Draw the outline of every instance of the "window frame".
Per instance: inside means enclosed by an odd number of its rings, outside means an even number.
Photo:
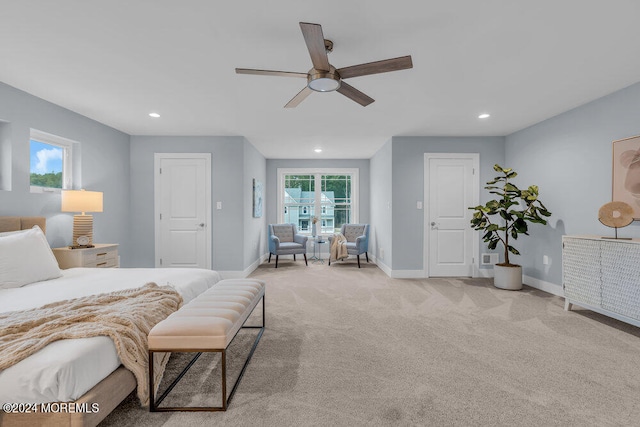
[[[73,152],[74,144],[78,143],[69,139],[34,129],[30,129],[29,148],[29,162],[31,158],[31,142],[32,140],[63,149],[62,170],[62,188],[44,187],[43,186],[31,185],[31,179],[29,178],[30,193],[61,193],[62,189],[73,189]],[[31,167],[29,163],[29,177],[31,176]]]
[[[290,175],[314,175],[315,183],[314,187],[315,191],[315,201],[313,215],[322,219],[321,175],[350,175],[351,179],[351,219],[352,223],[359,223],[359,168],[277,168],[277,223],[284,223],[285,176]],[[311,230],[305,231],[299,230],[300,234],[311,235]]]

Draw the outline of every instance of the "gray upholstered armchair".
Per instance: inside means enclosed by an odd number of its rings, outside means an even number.
[[[279,255],[293,255],[295,261],[296,259],[295,254],[304,254],[305,265],[308,265],[306,255],[307,239],[309,238],[298,233],[297,228],[295,224],[269,224],[269,264],[271,259],[272,254],[276,256],[275,267],[277,269]]]
[[[366,261],[369,262],[368,257],[369,224],[343,224],[340,233],[345,236],[346,240],[347,252],[350,255],[357,255],[358,266],[360,269],[360,256],[363,252],[366,257]],[[332,244],[333,236],[329,236],[329,248]],[[331,260],[329,256],[329,265],[331,264]]]

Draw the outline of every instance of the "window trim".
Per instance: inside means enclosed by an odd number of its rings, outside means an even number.
[[[29,146],[29,160],[31,157],[31,140],[58,147],[63,149],[63,176],[62,189],[32,185],[29,179],[30,189],[30,193],[61,193],[61,190],[73,188],[73,152],[74,146],[77,142],[66,138],[51,134],[35,129],[30,129]],[[29,165],[29,177],[32,169]]]
[[[359,223],[359,168],[277,168],[277,223],[284,223],[284,201],[285,175],[314,175],[318,174],[325,175],[351,175],[352,184],[351,219],[352,223]],[[314,216],[321,218],[321,203],[315,203]],[[321,200],[321,186],[315,185],[315,200]],[[310,232],[300,232],[303,234],[312,234]]]

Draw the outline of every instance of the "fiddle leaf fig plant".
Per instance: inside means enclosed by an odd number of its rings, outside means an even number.
[[[501,174],[487,183],[485,189],[498,197],[484,204],[468,208],[475,211],[471,220],[471,226],[476,230],[484,232],[483,241],[488,243],[488,248],[494,250],[500,243],[504,249],[504,263],[498,265],[507,266],[516,266],[510,263],[509,254],[520,255],[519,251],[510,243],[510,239],[517,240],[520,234],[528,235],[528,223],[537,223],[546,225],[547,221],[542,217],[549,217],[551,214],[538,198],[539,192],[538,186],[532,185],[525,190],[521,190],[509,181],[517,176],[517,173],[510,168],[504,168],[496,164],[493,169]]]

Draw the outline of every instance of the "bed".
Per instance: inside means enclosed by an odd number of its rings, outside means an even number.
[[[133,374],[121,365],[113,341],[105,335],[91,338],[61,340],[50,344],[41,350],[18,363],[0,372],[0,403],[25,403],[72,402],[79,403],[98,404],[99,412],[43,414],[0,414],[0,424],[4,425],[96,425],[136,388],[136,382]],[[210,270],[196,269],[112,268],[107,269],[91,268],[73,268],[60,271],[61,276],[20,286],[0,289],[0,313],[35,308],[53,302],[96,294],[140,287],[149,282],[154,282],[161,286],[170,285],[180,294],[186,303],[215,284],[220,278],[218,273]],[[0,217],[0,233],[15,230],[28,230],[36,224],[45,231],[45,219],[38,217]]]

